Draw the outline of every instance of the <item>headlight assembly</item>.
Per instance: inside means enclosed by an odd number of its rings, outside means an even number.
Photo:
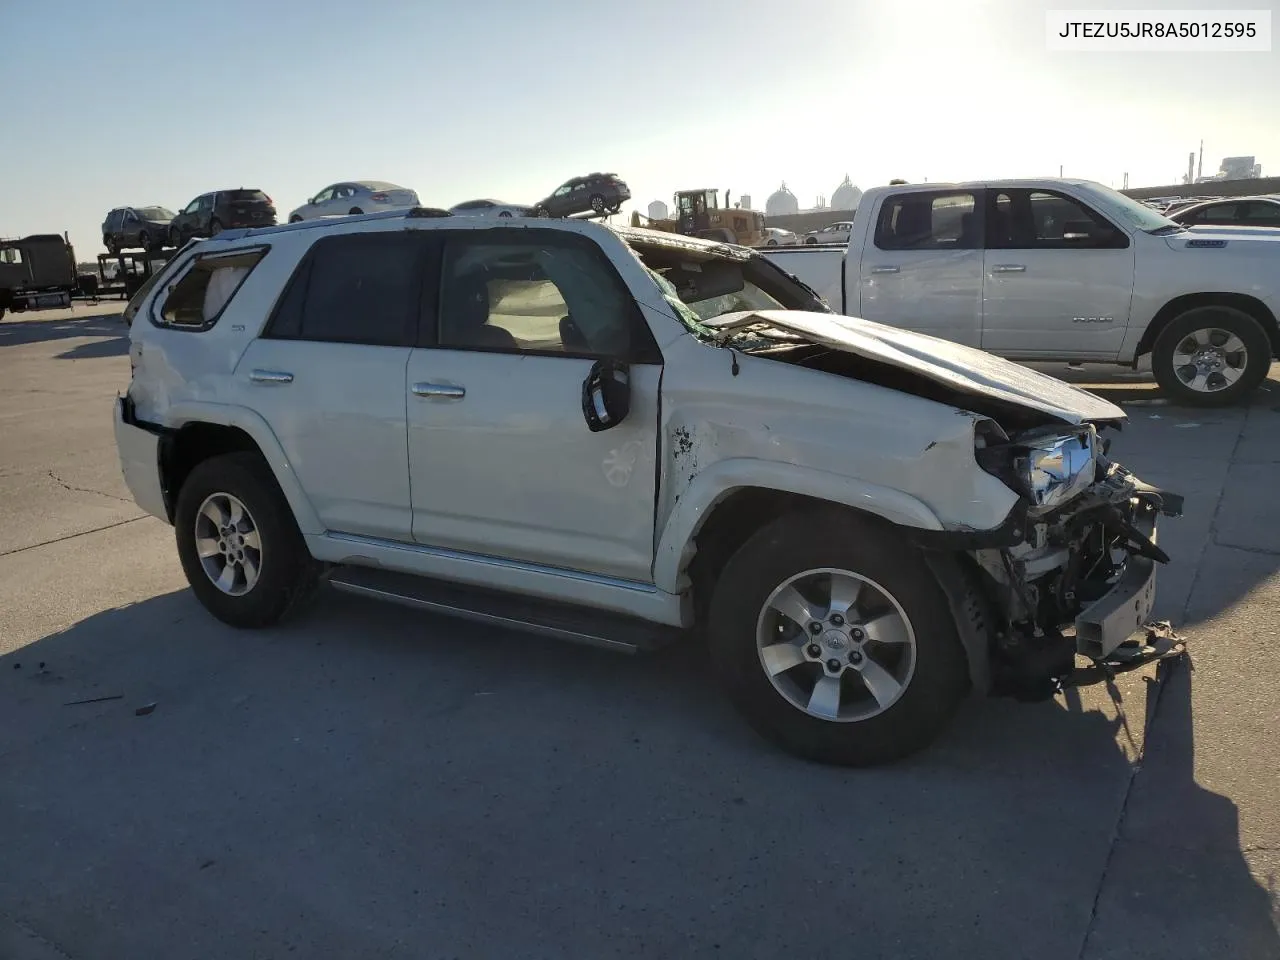
[[[1047,510],[1060,506],[1079,494],[1094,482],[1097,468],[1097,431],[1091,426],[1085,431],[1066,435],[1048,436],[981,446],[975,451],[978,463],[1024,497],[1034,509]]]

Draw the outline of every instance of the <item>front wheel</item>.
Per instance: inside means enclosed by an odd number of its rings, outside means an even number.
[[[813,237],[808,237],[803,241],[807,245],[817,245],[817,239]]]
[[[302,222],[302,218],[298,215],[294,215],[289,218],[289,223],[298,223]]]
[[[549,209],[545,206],[540,205],[536,207],[534,212],[536,217],[541,218],[550,218],[551,214]]]
[[[777,246],[779,242],[775,239],[769,239],[766,245],[772,247]]]
[[[1225,306],[1203,306],[1187,310],[1167,325],[1157,338],[1152,351],[1152,371],[1162,390],[1177,402],[1195,406],[1226,406],[1248,397],[1266,376],[1272,361],[1272,346],[1266,332],[1252,316],[1236,308]]]
[[[592,211],[599,215],[605,212],[605,201],[603,196],[599,194],[594,194],[590,196],[589,201]]]
[[[946,725],[968,688],[967,662],[946,598],[919,551],[903,542],[890,525],[848,514],[816,511],[787,515],[758,531],[726,564],[714,588],[709,615],[709,645],[715,671],[737,708],[757,731],[793,754],[823,763],[856,766],[884,763],[904,757],[928,745]]]
[[[265,462],[256,453],[240,452],[209,458],[196,466],[181,487],[173,516],[178,554],[189,583],[198,600],[216,618],[232,626],[246,628],[269,626],[283,619],[311,592],[317,581],[319,566],[312,558],[293,519],[291,509]]]
[[[362,215],[363,213],[362,209],[358,207],[354,207],[349,210],[349,215]]]
[[[219,219],[212,219],[210,226],[210,236],[216,236],[222,232],[223,226]]]

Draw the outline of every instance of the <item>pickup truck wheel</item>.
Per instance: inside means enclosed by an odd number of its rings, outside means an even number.
[[[857,766],[891,762],[925,747],[944,728],[969,686],[965,655],[945,598],[920,553],[894,536],[892,528],[839,513],[814,512],[784,516],[757,532],[726,564],[712,595],[708,633],[711,657],[717,674],[733,702],[757,731],[796,755],[823,763]]]
[[[174,524],[178,553],[189,584],[201,604],[218,619],[237,628],[265,627],[280,621],[311,593],[318,580],[319,565],[309,554],[287,502],[265,463],[257,454],[240,452],[209,458],[196,466],[182,485],[175,508]]]
[[[1247,313],[1228,306],[1204,306],[1190,309],[1176,317],[1158,336],[1152,352],[1153,373],[1164,392],[1180,403],[1198,406],[1225,406],[1237,402],[1251,393],[1267,375],[1272,359],[1271,343],[1266,333],[1257,321]]]

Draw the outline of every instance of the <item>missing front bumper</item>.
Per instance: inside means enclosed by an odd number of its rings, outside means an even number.
[[[1134,554],[1129,557],[1119,580],[1112,589],[1081,612],[1075,619],[1076,652],[1095,661],[1103,661],[1146,625],[1154,604],[1156,585],[1156,562],[1149,556]],[[1133,526],[1153,547],[1157,545],[1157,524],[1155,506],[1147,505],[1140,516],[1135,519]]]

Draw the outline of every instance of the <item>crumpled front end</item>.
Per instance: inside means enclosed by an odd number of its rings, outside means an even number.
[[[1012,544],[969,550],[988,609],[988,647],[991,659],[990,692],[1034,700],[1049,697],[1082,675],[1076,668],[1076,655],[1087,657],[1104,676],[1141,665],[1182,650],[1169,631],[1148,622],[1154,605],[1158,566],[1170,560],[1158,544],[1158,518],[1181,516],[1183,498],[1145,483],[1108,457],[1091,427],[1065,437],[1033,436],[999,440],[978,454],[980,463],[1024,495],[1024,507],[1014,526],[1021,534]]]

